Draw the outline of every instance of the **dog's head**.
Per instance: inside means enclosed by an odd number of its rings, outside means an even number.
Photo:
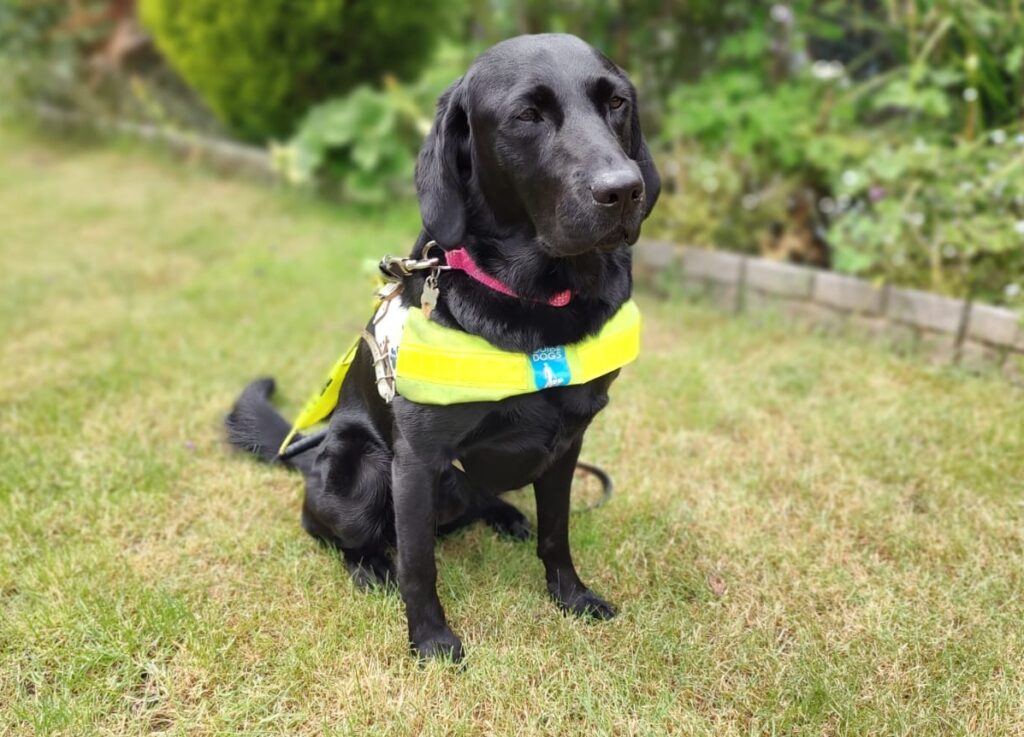
[[[458,246],[466,235],[530,237],[551,257],[574,256],[596,249],[609,250],[637,241],[641,223],[653,207],[660,190],[659,178],[640,128],[635,88],[623,71],[594,48],[575,37],[558,33],[510,38],[487,51],[441,96],[433,128],[422,148],[417,165],[416,182],[425,231],[444,247]]]

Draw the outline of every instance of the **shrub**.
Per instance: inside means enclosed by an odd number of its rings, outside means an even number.
[[[1024,134],[1010,135],[998,128],[981,140],[949,147],[921,140],[902,144],[880,142],[869,155],[849,161],[849,167],[835,174],[829,208],[835,212],[829,233],[838,270],[956,294],[971,294],[984,300],[1023,304],[1019,287],[1024,279]]]
[[[668,98],[661,139],[671,152],[664,158],[665,196],[654,224],[672,237],[743,250],[785,251],[780,243],[827,243],[836,270],[952,293],[1020,304],[1024,263],[1024,10],[1012,0],[994,0],[990,3],[911,0],[905,3],[836,2],[773,4],[770,19],[757,18],[720,47],[716,63],[698,83],[678,88]]]
[[[271,146],[274,166],[289,184],[299,186],[312,185],[325,190],[337,186],[343,194],[357,201],[381,202],[390,194],[410,191],[414,165],[413,143],[417,138],[414,123],[400,103],[394,90],[381,91],[361,86],[345,97],[328,101],[313,108],[302,122],[296,135],[284,146]]]
[[[463,70],[467,62],[461,50],[446,44],[415,83],[402,83],[388,75],[382,90],[361,86],[344,96],[331,99],[312,108],[286,145],[272,145],[274,166],[288,183],[367,202],[380,202],[390,195],[412,193],[413,172],[416,155],[431,124],[439,95]]]
[[[445,6],[442,0],[422,0],[414,4],[393,0],[264,0],[258,3],[228,2],[221,0],[142,0],[141,16],[163,54],[227,126],[242,136],[254,140],[289,134],[311,105],[363,83],[376,84],[386,71],[402,78],[414,74],[428,55],[443,24],[439,19]]]
[[[106,12],[114,3],[110,0],[87,0],[77,14],[65,0],[4,0],[0,5],[0,54],[3,58],[4,73],[2,82],[10,93],[23,99],[79,108],[96,94],[100,75],[90,67],[90,56],[109,36],[115,25]]]

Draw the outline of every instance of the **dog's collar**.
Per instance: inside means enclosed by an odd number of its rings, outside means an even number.
[[[458,248],[446,252],[446,262],[449,269],[461,271],[474,280],[502,294],[512,297],[545,304],[552,307],[563,307],[568,305],[572,298],[572,290],[565,290],[556,294],[547,300],[535,300],[521,296],[502,281],[484,272],[476,263],[466,248]]]

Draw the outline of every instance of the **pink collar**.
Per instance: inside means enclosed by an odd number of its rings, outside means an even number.
[[[465,248],[459,248],[446,252],[447,266],[451,269],[461,271],[473,279],[498,292],[508,296],[536,302],[540,301],[521,297],[503,282],[483,272]],[[543,303],[553,307],[563,307],[568,305],[572,298],[572,292],[568,289],[556,294]]]

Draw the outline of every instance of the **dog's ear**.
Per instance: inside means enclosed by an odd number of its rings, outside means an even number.
[[[423,226],[429,236],[444,247],[452,247],[460,244],[465,234],[466,218],[466,199],[465,182],[468,176],[469,158],[469,124],[463,104],[463,79],[459,78],[439,98],[435,120],[418,156],[415,179]]]
[[[645,187],[645,218],[650,214],[660,194],[661,187],[660,178],[641,129],[635,88],[632,90],[634,103],[631,107],[631,118],[630,122],[631,140],[630,156],[638,165]]]

